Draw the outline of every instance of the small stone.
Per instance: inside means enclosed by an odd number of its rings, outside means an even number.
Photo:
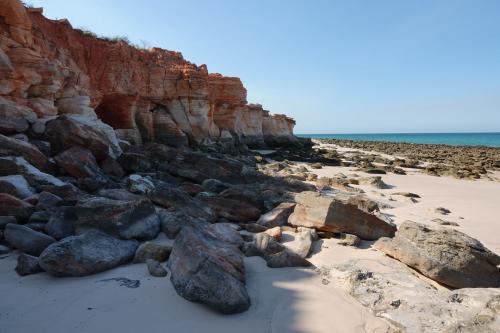
[[[356,247],[360,244],[361,240],[358,236],[350,234],[343,233],[341,236],[341,240],[337,243],[340,245],[347,246],[351,246]]]
[[[436,223],[440,225],[451,226],[459,226],[459,224],[455,222],[444,220],[437,218],[436,219],[432,219],[431,221]]]
[[[392,193],[392,195],[396,195],[412,198],[422,198],[417,194],[409,192],[394,192],[396,193]]]
[[[434,212],[438,214],[445,215],[447,215],[451,213],[452,212],[448,209],[443,207],[439,207],[435,208]]]
[[[168,273],[164,267],[158,261],[151,259],[147,259],[146,262],[148,270],[151,276],[158,277],[165,277],[169,274]]]
[[[323,167],[324,166],[320,163],[314,163],[310,165],[312,167],[310,168],[317,169],[322,169]]]
[[[151,242],[146,242],[141,244],[136,251],[133,261],[135,263],[142,263],[146,262],[151,259],[158,262],[163,262],[167,260],[172,250],[172,247],[158,244]]]
[[[278,226],[273,228],[272,228],[265,231],[264,232],[275,239],[275,240],[279,241],[280,240],[282,235],[281,229],[282,228]]]
[[[18,258],[17,263],[17,265],[15,269],[17,273],[21,276],[24,276],[38,273],[43,271],[43,270],[39,265],[38,261],[38,257],[33,256],[25,254],[21,254]]]
[[[135,174],[131,174],[126,180],[129,191],[136,194],[146,194],[154,190],[155,186],[152,181],[149,177],[143,177],[139,175]]]

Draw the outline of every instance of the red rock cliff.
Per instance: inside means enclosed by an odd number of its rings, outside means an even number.
[[[283,115],[271,115],[259,105],[247,104],[246,91],[239,78],[223,76],[219,74],[209,74],[205,65],[197,66],[183,59],[181,53],[155,48],[146,50],[133,47],[122,41],[111,41],[97,38],[74,29],[67,20],[50,20],[44,17],[41,9],[26,9],[18,0],[0,0],[0,100],[4,110],[16,107],[17,113],[22,112],[36,118],[44,118],[67,114],[75,114],[99,119],[113,127],[120,138],[136,143],[153,140],[173,145],[183,145],[189,143],[206,143],[223,140],[229,140],[252,144],[276,144],[295,140],[293,133],[294,120]],[[10,132],[22,131],[15,128]]]

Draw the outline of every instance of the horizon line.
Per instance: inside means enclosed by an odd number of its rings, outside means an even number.
[[[481,132],[477,131],[479,132],[376,132],[354,133],[294,133],[294,135],[372,135],[383,134],[381,135],[390,134],[500,134],[500,131],[489,131]]]

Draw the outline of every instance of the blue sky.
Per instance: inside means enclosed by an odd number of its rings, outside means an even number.
[[[261,103],[273,113],[285,113],[297,119],[296,133],[358,133],[500,131],[500,0],[314,0],[259,0],[243,1],[221,0],[146,0],[141,2],[125,0],[28,0],[32,5],[45,7],[44,14],[50,18],[68,18],[74,27],[85,27],[103,36],[126,35],[135,43],[161,47],[182,52],[186,59],[197,64],[207,64],[210,71],[241,78],[248,90],[248,101]]]

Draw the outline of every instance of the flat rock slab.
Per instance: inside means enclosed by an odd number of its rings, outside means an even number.
[[[353,259],[332,267],[323,267],[318,270],[325,280],[343,288],[347,293],[369,309],[377,316],[388,319],[400,328],[397,332],[419,333],[424,332],[428,333],[485,332],[499,332],[500,322],[500,290],[493,288],[466,288],[454,290],[449,290],[445,288],[437,288],[429,281],[418,276],[411,270],[406,268],[399,262],[386,258],[379,260],[368,260]]]
[[[500,268],[496,267],[500,264],[500,257],[483,246],[479,241],[456,230],[449,228],[434,228],[418,223],[407,221],[400,226],[394,238],[382,238],[375,243],[376,248],[390,256],[397,259],[420,272],[424,275],[442,284],[456,288],[481,287],[500,287]]]
[[[355,204],[343,202],[333,197],[320,194],[316,192],[306,191],[296,195],[295,199],[297,203],[293,212],[287,221],[294,226],[301,226],[310,228],[314,228],[320,231],[343,232],[356,235],[363,239],[370,240],[375,240],[381,237],[392,237],[396,230],[396,226],[380,219],[375,215],[358,208]]]

